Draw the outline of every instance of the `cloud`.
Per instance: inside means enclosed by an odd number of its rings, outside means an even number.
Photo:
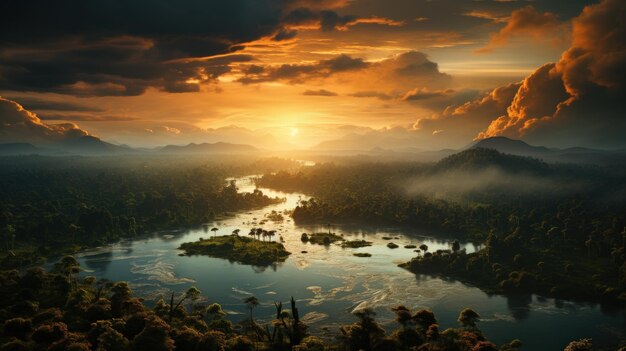
[[[236,55],[248,43],[264,38],[280,41],[293,39],[298,32],[288,26],[291,18],[301,12],[317,16],[323,29],[351,26],[361,23],[397,24],[393,21],[382,18],[364,18],[338,14],[333,10],[346,6],[349,2],[338,0],[242,0],[224,1],[166,0],[155,3],[147,0],[107,2],[88,0],[77,3],[71,0],[48,1],[42,0],[26,0],[5,4],[0,15],[0,89],[14,91],[52,92],[82,96],[127,96],[140,95],[150,88],[171,92],[199,92],[203,86],[217,83],[217,78],[229,72],[232,64],[252,60],[250,55]]]
[[[487,93],[483,94],[480,98],[456,105],[450,105],[442,113],[431,118],[424,118],[419,120],[414,126],[416,130],[425,134],[430,134],[439,138],[446,138],[436,144],[443,147],[446,143],[458,147],[464,146],[491,123],[494,117],[505,114],[512,101],[520,87],[521,83],[513,83],[511,84],[497,88]]]
[[[462,98],[465,102],[467,98],[467,92],[456,92],[450,88],[452,84],[452,77],[447,74],[440,72],[437,63],[430,60],[423,52],[409,51],[378,61],[370,62],[360,58],[342,54],[329,59],[312,62],[276,65],[260,65],[256,64],[242,65],[239,71],[243,74],[236,81],[245,84],[255,84],[278,81],[290,84],[301,84],[329,86],[340,86],[349,91],[346,95],[361,98],[377,98],[381,100],[392,100],[405,101],[422,105],[428,108],[440,108]],[[305,95],[312,95],[316,89],[310,89]]]
[[[471,12],[466,15],[470,16],[490,19],[495,22],[503,22],[507,24],[498,32],[492,35],[487,45],[475,52],[479,53],[487,53],[498,47],[506,45],[510,38],[522,35],[532,37],[536,39],[554,38],[555,33],[562,32],[562,24],[554,13],[547,12],[541,13],[532,6],[529,6],[513,11],[509,18],[497,17],[490,13],[486,12]]]
[[[318,90],[307,90],[303,92],[303,95],[310,96],[326,96],[328,97],[333,96],[337,96],[338,94],[334,92],[328,90],[322,89]]]
[[[347,55],[343,54],[330,59],[322,60],[315,63],[299,64],[285,64],[278,66],[264,66],[252,65],[243,70],[245,75],[237,80],[244,84],[249,84],[276,81],[285,81],[293,84],[300,83],[310,80],[328,77],[337,73],[349,71],[360,70],[370,65],[362,59],[358,58],[353,58]]]
[[[389,100],[393,99],[393,97],[387,94],[382,92],[370,91],[359,91],[348,95],[350,96],[360,98],[377,98],[381,100]]]
[[[294,30],[285,28],[281,28],[272,38],[273,41],[281,41],[288,40],[292,39],[296,37],[298,33],[297,30]]]
[[[623,115],[623,103],[626,93],[623,78],[626,74],[626,23],[622,20],[626,14],[626,3],[619,0],[605,0],[598,4],[586,7],[581,15],[573,20],[572,44],[556,64],[545,64],[524,80],[506,113],[492,122],[477,138],[482,138],[499,135],[522,137],[532,142],[549,144],[557,146],[570,146],[581,145],[612,148],[626,146],[626,120]]]
[[[507,22],[508,21],[510,17],[507,15],[505,15],[489,11],[483,10],[473,10],[464,14],[465,16],[483,19],[491,21],[497,23]]]
[[[36,114],[24,109],[21,105],[14,101],[6,99],[0,97],[0,142],[6,143],[11,142],[47,143],[70,138],[74,138],[88,135],[90,134],[73,123],[53,124],[47,124],[41,121]]]
[[[133,116],[123,115],[104,115],[82,114],[73,114],[45,113],[37,116],[42,120],[67,121],[76,121],[99,122],[121,122],[134,121],[139,119]]]
[[[284,17],[282,21],[288,28],[297,29],[320,29],[323,31],[346,30],[350,27],[360,24],[373,24],[391,26],[403,26],[404,22],[376,16],[362,18],[350,15],[339,15],[337,12],[329,10],[316,11],[308,8],[299,8],[293,10]]]
[[[65,101],[59,101],[43,99],[31,97],[19,97],[17,98],[9,97],[6,99],[17,101],[15,100],[19,100],[21,105],[30,110],[63,111],[88,112],[102,112],[103,110],[97,107],[91,106],[87,106],[82,104],[69,102]]]
[[[506,115],[502,116],[491,122],[488,128],[481,136],[485,137],[512,133],[515,134],[522,133],[539,119],[552,115],[556,112],[558,104],[568,99],[569,96],[565,90],[560,74],[555,68],[555,64],[546,64],[538,69],[532,74],[524,79],[508,109],[507,107]]]
[[[427,88],[416,88],[406,93],[402,98],[403,101],[417,101],[430,99],[434,98],[447,96],[455,92],[455,91],[451,89],[439,90],[431,90]]]

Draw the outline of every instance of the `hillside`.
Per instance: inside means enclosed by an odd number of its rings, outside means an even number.
[[[471,148],[471,149],[460,152],[447,157],[439,161],[433,168],[433,172],[466,171],[473,171],[491,168],[497,168],[503,171],[514,173],[530,173],[535,174],[547,172],[549,167],[545,162],[529,157],[505,154],[493,149],[481,148]]]

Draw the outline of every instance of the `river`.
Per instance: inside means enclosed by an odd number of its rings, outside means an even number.
[[[402,246],[427,244],[430,251],[450,248],[450,240],[435,239],[426,232],[418,232],[397,228],[331,225],[331,230],[349,240],[362,239],[373,242],[373,246],[356,249],[344,249],[337,245],[325,246],[302,243],[300,237],[303,232],[329,231],[327,226],[321,227],[296,225],[286,214],[282,223],[266,220],[266,214],[293,209],[299,200],[308,198],[303,194],[279,192],[260,188],[266,195],[286,198],[285,202],[250,211],[232,214],[200,227],[158,233],[79,253],[77,257],[83,270],[80,275],[128,281],[136,295],[144,297],[148,303],[171,291],[183,291],[192,286],[198,287],[209,302],[219,302],[234,323],[245,318],[247,311],[241,300],[253,294],[262,302],[253,314],[261,321],[270,320],[275,313],[273,302],[282,300],[285,304],[293,295],[297,302],[301,315],[313,334],[337,335],[339,325],[353,322],[352,310],[369,306],[376,311],[378,320],[390,330],[396,326],[390,308],[402,304],[412,309],[425,308],[433,310],[440,324],[440,330],[457,325],[456,319],[463,308],[470,307],[481,315],[480,327],[489,339],[499,344],[515,339],[521,339],[525,350],[562,350],[571,339],[592,338],[596,346],[614,345],[625,336],[625,310],[606,310],[597,305],[576,303],[533,296],[511,298],[487,295],[479,289],[462,283],[434,277],[418,276],[398,267],[398,263],[410,260],[416,253]],[[179,244],[217,235],[228,235],[237,228],[245,236],[251,228],[260,226],[268,230],[277,229],[276,241],[282,236],[286,249],[293,254],[283,263],[272,267],[259,268],[204,256],[180,256]],[[236,179],[241,192],[251,192],[255,186],[250,177]],[[353,252],[366,252],[373,255],[368,258],[354,257]],[[470,253],[478,249],[471,244],[461,244]],[[401,246],[392,250],[386,246],[391,240]],[[219,228],[216,234],[209,230],[214,227]]]

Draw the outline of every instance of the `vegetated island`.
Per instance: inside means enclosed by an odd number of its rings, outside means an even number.
[[[354,240],[352,241],[347,241],[343,242],[341,246],[344,248],[360,248],[365,247],[372,246],[373,243],[368,241],[362,240]]]
[[[261,241],[251,238],[232,235],[228,236],[220,236],[182,244],[179,249],[184,250],[186,256],[197,255],[205,255],[219,258],[228,259],[229,261],[258,266],[268,266],[280,262],[284,262],[290,254],[281,243],[269,241]]]
[[[301,242],[308,242],[312,244],[323,245],[329,245],[332,243],[339,241],[346,241],[343,237],[338,235],[334,233],[328,233],[322,232],[320,233],[313,233],[311,234],[303,233],[301,237]]]

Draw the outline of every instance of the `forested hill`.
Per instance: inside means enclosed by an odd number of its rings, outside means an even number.
[[[536,174],[545,174],[549,172],[550,166],[546,163],[540,160],[534,158],[501,153],[493,149],[481,148],[473,148],[449,156],[439,161],[432,169],[433,172],[462,171],[475,171],[494,167],[504,171],[516,173],[522,172]]]

